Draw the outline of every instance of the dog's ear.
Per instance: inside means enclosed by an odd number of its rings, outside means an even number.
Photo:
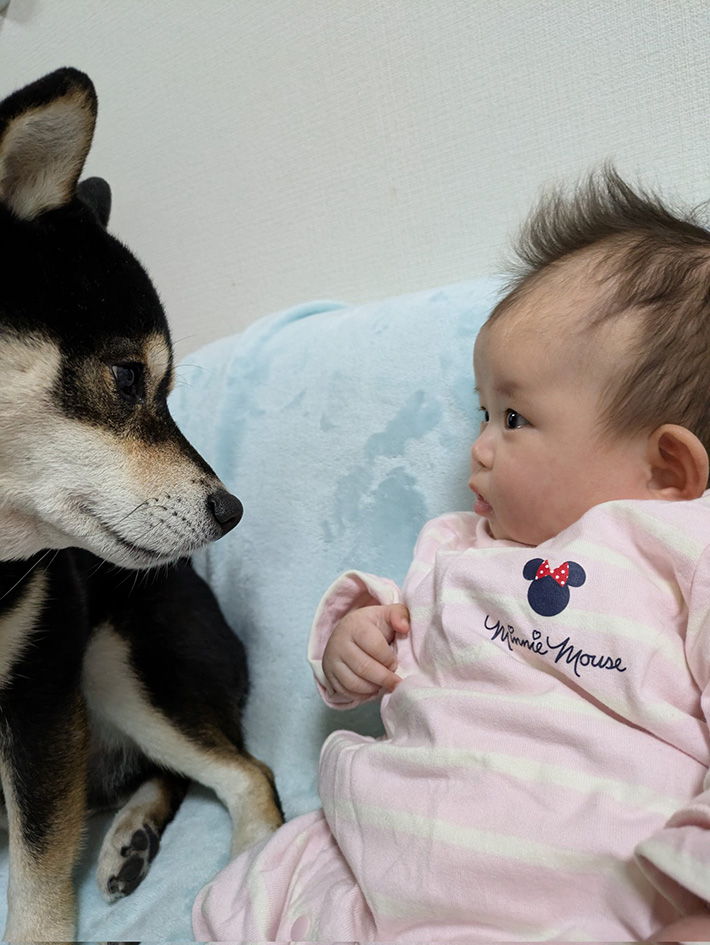
[[[111,190],[109,184],[103,179],[99,177],[91,177],[80,182],[77,187],[77,196],[94,214],[102,226],[106,228],[109,220],[111,207]]]
[[[48,210],[56,209],[68,203],[72,198],[92,140],[97,110],[97,101],[94,87],[88,76],[74,69],[62,68],[17,91],[0,103],[0,200],[19,218],[29,220]]]

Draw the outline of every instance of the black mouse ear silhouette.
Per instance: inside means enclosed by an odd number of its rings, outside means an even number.
[[[535,558],[526,563],[523,570],[523,576],[526,580],[530,581],[534,579],[537,573],[538,568],[545,560],[541,558]]]
[[[568,562],[569,570],[568,580],[567,582],[570,586],[577,587],[582,586],[586,580],[586,574],[583,568],[575,562]]]

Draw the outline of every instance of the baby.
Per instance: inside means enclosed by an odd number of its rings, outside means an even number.
[[[631,189],[609,168],[568,200],[556,193],[535,211],[520,240],[523,269],[476,339],[473,362],[484,421],[470,454],[474,512],[446,514],[423,527],[404,586],[360,572],[348,572],[329,589],[316,612],[308,655],[325,702],[341,709],[380,696],[385,735],[378,740],[342,730],[331,735],[322,749],[319,786],[324,810],[297,818],[237,858],[200,894],[193,915],[196,939],[353,941],[710,940],[710,855],[710,497],[708,486],[710,339],[710,232]]]

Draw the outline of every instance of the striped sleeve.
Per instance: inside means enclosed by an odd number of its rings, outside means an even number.
[[[401,591],[393,581],[357,571],[348,571],[339,577],[326,592],[317,609],[312,626],[308,646],[308,659],[313,671],[319,693],[328,706],[335,709],[348,709],[367,701],[379,698],[379,695],[358,700],[350,699],[336,693],[329,687],[322,668],[322,657],[328,640],[337,623],[350,611],[366,606],[400,603],[402,599]]]
[[[662,829],[636,847],[636,856],[640,866],[659,891],[683,913],[688,914],[710,903],[710,769],[705,776],[702,791],[681,809],[673,814]],[[688,665],[700,690],[702,711],[707,724],[710,719],[710,548],[700,556],[693,579],[688,601],[689,614],[685,646]]]

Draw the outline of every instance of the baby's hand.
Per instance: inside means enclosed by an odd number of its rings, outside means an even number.
[[[322,666],[324,674],[331,688],[337,693],[358,700],[374,695],[382,688],[393,690],[401,680],[394,672],[398,664],[391,644],[397,634],[407,634],[410,628],[408,611],[404,604],[365,606],[353,611],[339,621],[329,639],[323,655]]]

